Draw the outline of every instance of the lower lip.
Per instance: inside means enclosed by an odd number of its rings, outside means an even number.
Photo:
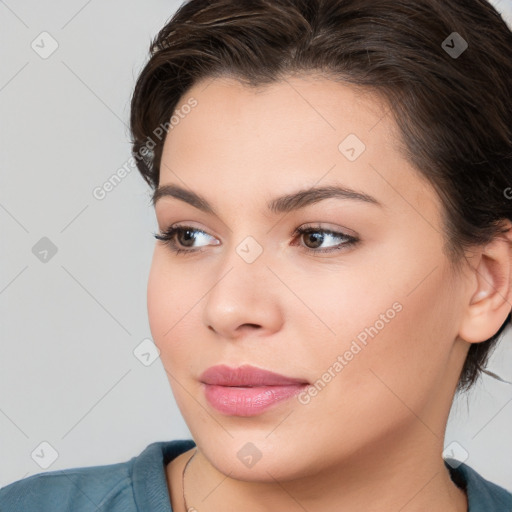
[[[301,392],[308,384],[273,386],[249,387],[233,387],[203,384],[206,398],[211,405],[223,414],[237,416],[252,416],[260,414],[269,408],[282,401],[290,398]]]

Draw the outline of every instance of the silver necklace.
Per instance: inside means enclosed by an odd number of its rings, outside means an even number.
[[[189,464],[196,454],[197,452],[197,447],[196,449],[185,465],[182,474],[182,489],[183,501],[185,509],[186,512],[189,512],[189,509],[187,505],[185,494],[184,484],[185,478],[185,473],[187,468]],[[192,508],[192,512],[196,509]]]

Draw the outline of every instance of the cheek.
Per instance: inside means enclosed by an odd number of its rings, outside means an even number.
[[[329,400],[339,401],[341,395],[347,407],[339,409],[359,411],[361,418],[368,410],[390,417],[394,414],[408,416],[408,410],[403,404],[419,412],[431,398],[433,390],[441,389],[450,360],[451,351],[456,333],[456,300],[439,268],[411,292],[414,287],[410,283],[422,281],[412,276],[418,272],[417,267],[409,277],[403,276],[401,281],[396,281],[394,287],[377,288],[380,299],[373,300],[369,308],[347,305],[347,322],[340,318],[337,325],[340,331],[346,326],[346,335],[340,335],[336,349],[326,347],[324,352],[329,354],[328,360],[322,357],[322,372],[331,365],[339,355],[343,355],[343,366],[336,383],[328,390]]]
[[[316,373],[315,377],[329,380],[328,372],[335,374],[337,383],[331,388],[360,397],[361,388],[368,391],[370,396],[380,390],[385,394],[387,388],[378,378],[405,397],[419,401],[442,375],[450,356],[452,345],[457,333],[457,299],[455,289],[447,284],[450,273],[443,255],[438,251],[424,251],[418,246],[388,258],[367,265],[363,259],[354,266],[328,278],[316,279],[316,286],[300,287],[297,295],[302,294],[323,323],[310,316],[311,322],[295,317],[307,339],[314,339],[314,343],[308,343],[300,352],[300,360]],[[311,284],[309,278],[304,280]]]
[[[147,291],[147,298],[148,318],[153,339],[160,351],[163,359],[173,345],[171,342],[178,332],[194,318],[194,306],[201,295],[193,291],[194,280],[180,272],[175,270],[167,260],[164,248],[155,247],[154,253],[148,280]]]
[[[147,285],[147,300],[148,318],[154,342],[155,342],[161,351],[161,344],[166,331],[171,327],[170,323],[171,319],[167,316],[170,309],[170,298],[171,293],[166,293],[172,291],[170,279],[166,278],[162,273],[161,265],[157,253],[157,249],[155,248]]]

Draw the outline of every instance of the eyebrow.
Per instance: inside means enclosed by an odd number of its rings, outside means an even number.
[[[286,213],[303,208],[323,200],[333,198],[354,200],[375,205],[380,207],[384,206],[377,199],[370,195],[349,188],[332,185],[305,189],[296,192],[271,199],[267,204],[267,208],[273,213]],[[171,197],[185,202],[204,212],[217,215],[214,208],[204,197],[197,193],[183,188],[177,185],[172,184],[159,187],[154,192],[152,198],[152,204],[155,205],[160,198],[165,197]]]

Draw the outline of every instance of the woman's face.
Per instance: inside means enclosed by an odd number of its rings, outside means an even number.
[[[442,447],[442,434],[468,344],[457,337],[468,285],[453,275],[442,248],[441,207],[436,194],[399,152],[394,122],[387,108],[375,96],[329,80],[310,76],[290,78],[255,91],[228,78],[199,82],[181,100],[165,142],[160,171],[160,187],[171,185],[202,197],[211,209],[165,194],[154,204],[161,233],[176,224],[198,231],[177,233],[172,239],[184,252],[175,254],[167,243],[157,240],[148,285],[148,308],[151,330],[179,407],[199,448],[217,469],[236,478],[265,481],[298,478],[356,456],[385,457],[387,450],[421,438],[421,445]],[[239,388],[214,388],[201,382],[202,372],[215,365],[239,366],[250,365],[305,382],[310,386],[270,388],[270,394]],[[324,191],[310,200],[313,189],[339,186],[362,195]],[[282,392],[287,397],[268,406],[266,399]],[[310,233],[294,234],[297,228],[312,228]],[[229,395],[236,403],[223,406]]]

